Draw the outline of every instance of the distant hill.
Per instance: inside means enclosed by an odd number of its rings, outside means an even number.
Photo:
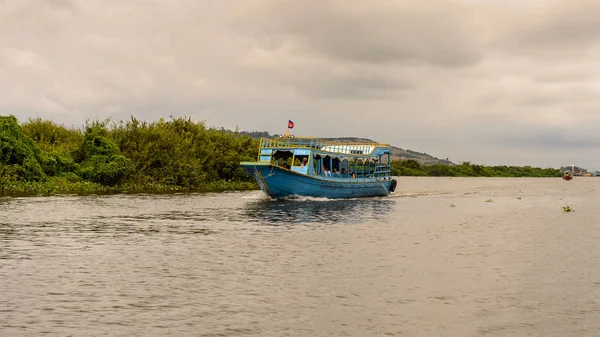
[[[453,165],[455,164],[447,159],[440,159],[432,156],[426,153],[422,153],[407,149],[403,149],[392,145],[392,160],[415,160],[420,163],[429,165],[438,164],[448,164]],[[376,142],[370,139],[354,137],[342,137],[338,138],[320,138],[329,141],[346,142],[350,143],[355,142]],[[279,135],[272,135],[265,131],[263,132],[239,132],[242,134],[247,134],[251,137],[257,139],[262,137],[273,138],[277,137]]]
[[[426,153],[422,153],[414,151],[407,149],[403,149],[392,145],[392,160],[415,160],[420,163],[429,165],[438,164],[446,164],[455,165],[447,159],[440,159],[432,156]],[[342,137],[340,138],[321,138],[324,140],[353,143],[354,142],[377,142],[370,139],[365,138],[351,137]]]

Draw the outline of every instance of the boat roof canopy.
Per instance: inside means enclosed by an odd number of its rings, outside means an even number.
[[[368,157],[378,157],[378,156],[391,153],[391,146],[387,144],[383,144],[372,142],[343,142],[327,141],[315,138],[303,137],[281,137],[275,139],[261,138],[260,145],[261,150],[266,148],[273,149],[282,150],[286,149],[290,150],[302,148],[303,149],[309,149],[316,153],[345,156]]]

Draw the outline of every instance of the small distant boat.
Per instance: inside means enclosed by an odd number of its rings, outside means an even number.
[[[396,189],[397,181],[391,177],[391,145],[372,143],[349,143],[329,142],[312,138],[295,137],[287,135],[275,139],[261,138],[257,162],[240,162],[245,171],[254,176],[258,184],[265,194],[274,199],[279,199],[294,196],[302,196],[337,199],[346,198],[385,196]]]
[[[563,177],[563,179],[568,181],[573,179],[573,177],[571,173],[572,172],[564,172]]]

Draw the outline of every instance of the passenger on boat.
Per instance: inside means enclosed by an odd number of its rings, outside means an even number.
[[[322,171],[324,176],[331,176],[331,173],[329,169],[325,167],[323,167]]]
[[[346,169],[347,168],[342,168],[341,174],[343,178],[344,177],[345,177],[347,172]]]
[[[305,157],[302,161],[301,167],[302,165],[302,167],[307,166],[308,159],[306,158]]]
[[[350,171],[350,178],[356,178],[355,173],[352,171]]]
[[[332,176],[339,177],[340,175],[340,174],[337,168],[335,168],[334,167]]]

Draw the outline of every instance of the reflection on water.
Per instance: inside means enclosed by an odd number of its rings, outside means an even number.
[[[385,219],[393,208],[394,200],[383,198],[371,198],[367,199],[335,200],[317,199],[301,199],[277,201],[273,200],[260,200],[248,203],[242,213],[246,221],[257,222],[264,225],[313,224],[358,223],[366,221],[377,221]]]

